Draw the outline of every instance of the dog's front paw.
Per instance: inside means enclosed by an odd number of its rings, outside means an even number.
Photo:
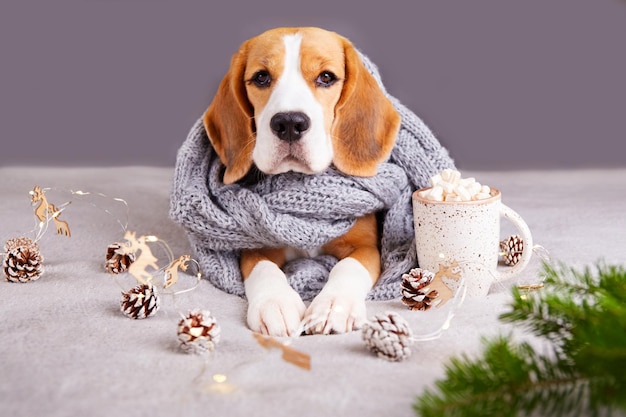
[[[300,329],[302,317],[306,307],[296,292],[291,293],[277,293],[275,297],[269,296],[262,299],[251,302],[248,307],[247,322],[251,330],[267,335],[280,337],[285,336],[295,336],[301,333]]]
[[[328,334],[345,333],[360,329],[366,320],[366,307],[364,298],[342,295],[324,294],[322,293],[313,300],[306,312],[303,323],[304,330],[308,334]]]
[[[360,262],[352,258],[344,258],[335,265],[330,273],[328,281],[320,293],[312,302],[306,312],[303,324],[304,329],[307,334],[325,334],[344,333],[360,329],[366,320],[366,309],[365,298],[372,285],[372,278]]]
[[[294,289],[290,287],[283,272],[274,264],[268,261],[262,261],[254,269],[244,283],[249,304],[247,315],[247,323],[251,330],[264,334],[277,337],[298,335],[301,331],[302,318],[306,308],[300,296]]]

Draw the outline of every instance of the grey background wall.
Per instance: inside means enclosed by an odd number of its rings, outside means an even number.
[[[379,66],[387,89],[426,121],[462,168],[537,168],[626,166],[626,2],[622,0],[414,0],[356,1],[322,0],[299,2],[292,0],[227,1],[169,0],[1,0],[0,11],[0,164],[93,165],[173,165],[177,149],[195,119],[204,111],[228,67],[230,56],[244,40],[274,26],[314,25],[334,30],[348,37]]]

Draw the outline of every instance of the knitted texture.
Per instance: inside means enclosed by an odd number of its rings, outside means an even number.
[[[305,250],[316,248],[347,232],[359,216],[378,211],[381,224],[381,249],[382,275],[368,295],[369,299],[382,300],[400,297],[402,274],[417,266],[411,197],[414,191],[427,185],[430,177],[446,168],[454,168],[454,162],[423,121],[393,97],[387,95],[401,116],[401,125],[394,148],[388,160],[381,164],[374,177],[356,177],[346,175],[331,167],[317,176],[291,172],[264,177],[254,184],[223,184],[222,179],[224,168],[209,141],[201,119],[195,123],[178,152],[169,215],[186,229],[192,248],[204,275],[217,287],[229,293],[244,296],[244,288],[239,269],[239,254],[242,249],[289,246]],[[327,254],[315,257],[296,259],[287,263],[283,268],[290,284],[306,301],[319,293],[337,259]],[[362,55],[363,62],[385,92],[377,68],[366,56]]]

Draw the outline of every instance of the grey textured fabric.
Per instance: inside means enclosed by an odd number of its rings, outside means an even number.
[[[454,162],[429,129],[419,118],[396,99],[387,95],[401,116],[401,125],[394,148],[388,160],[380,165],[377,175],[370,177],[347,176],[331,167],[319,175],[288,173],[265,177],[255,184],[222,184],[223,166],[211,145],[201,121],[197,121],[178,152],[169,215],[187,230],[192,248],[205,276],[217,287],[232,294],[245,295],[238,264],[240,249],[289,246],[305,250],[320,246],[345,233],[359,216],[379,211],[382,228],[381,244],[382,276],[367,298],[379,300],[399,297],[401,275],[416,265],[411,198],[413,191],[426,185],[430,177],[446,168],[454,168]],[[306,300],[312,299],[321,290],[336,259],[323,254],[314,258],[303,258],[292,261],[284,267],[290,285]],[[385,92],[377,67],[362,54],[363,62]]]

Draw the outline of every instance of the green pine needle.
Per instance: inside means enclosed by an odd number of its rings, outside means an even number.
[[[436,383],[436,389],[427,389],[415,400],[414,409],[419,416],[468,416],[521,416],[536,412],[543,416],[598,415],[610,414],[614,410],[626,411],[626,303],[626,271],[621,267],[598,264],[595,272],[588,268],[580,272],[562,265],[556,268],[546,264],[544,268],[545,289],[529,294],[521,294],[520,290],[514,289],[511,310],[500,317],[502,321],[517,324],[538,337],[547,340],[553,351],[548,354],[538,354],[529,343],[514,343],[512,336],[501,336],[491,341],[485,340],[483,356],[473,360],[465,356],[451,360],[447,366],[445,379]]]

